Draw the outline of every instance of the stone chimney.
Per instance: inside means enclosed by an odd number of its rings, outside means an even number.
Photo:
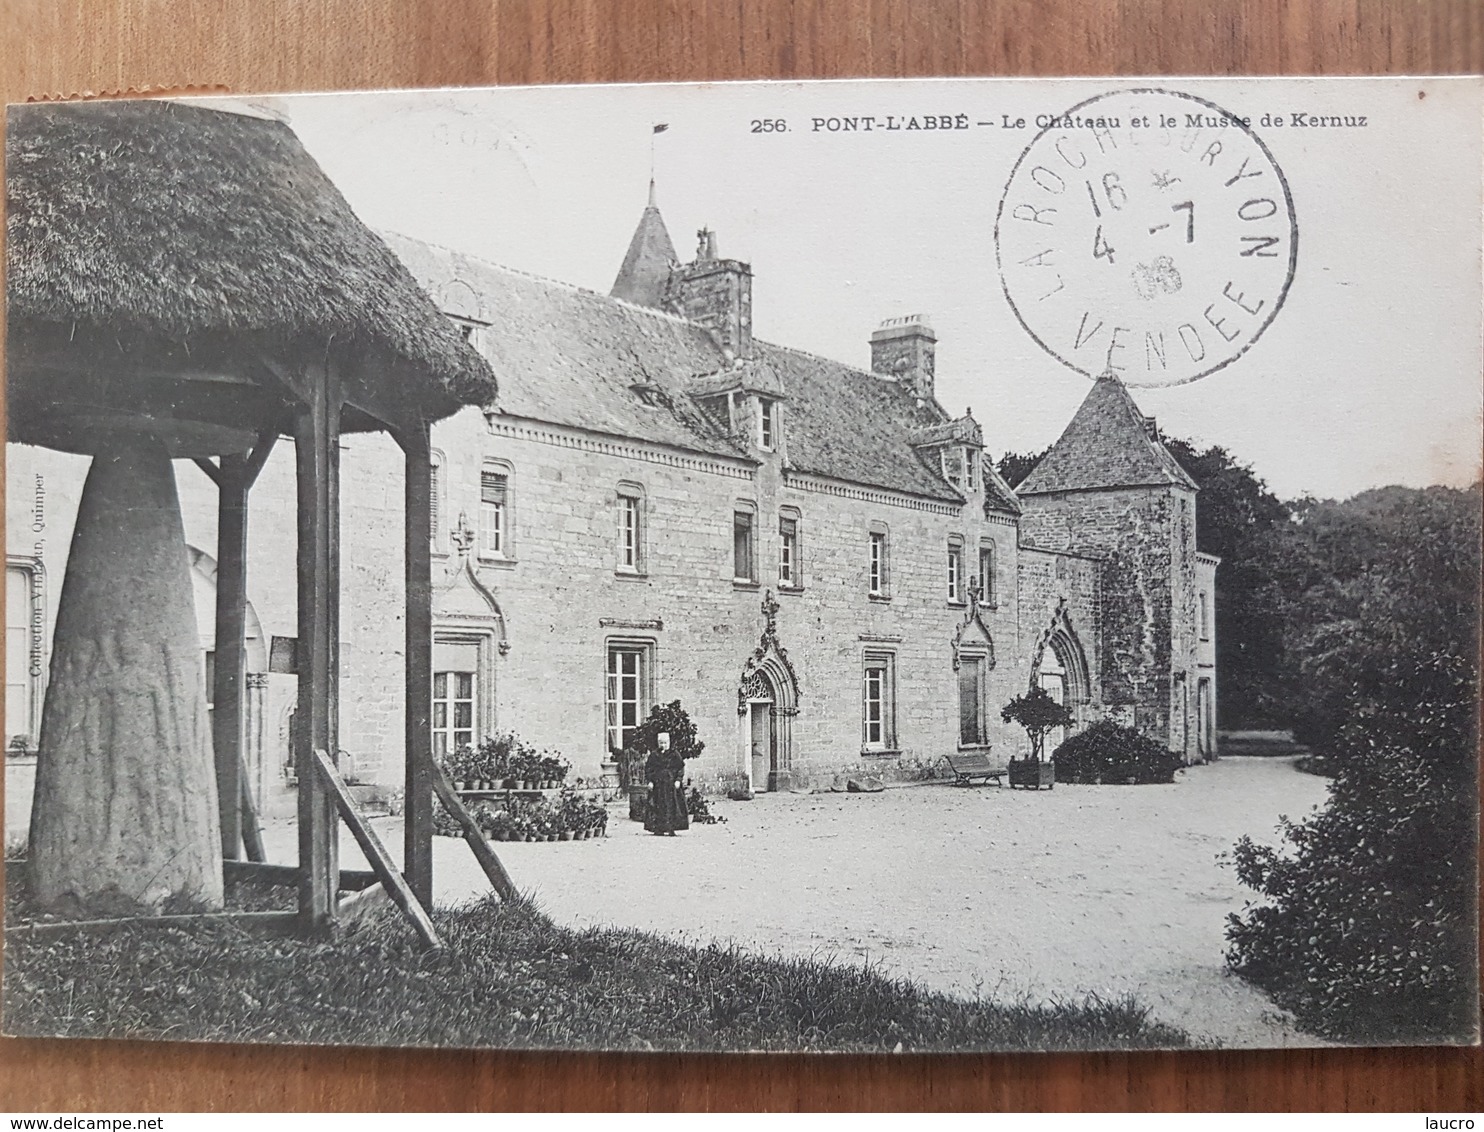
[[[915,314],[886,320],[870,337],[872,371],[880,375],[897,379],[913,390],[916,396],[924,400],[931,400],[934,395],[934,378],[936,338],[927,315]]]
[[[706,327],[730,358],[746,358],[752,355],[752,272],[749,264],[736,260],[717,258],[715,233],[708,229],[698,231],[699,241],[695,261],[672,268],[669,280],[666,307],[675,314]]]

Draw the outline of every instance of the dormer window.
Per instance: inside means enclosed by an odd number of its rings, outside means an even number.
[[[955,488],[965,489],[966,475],[970,476],[966,454],[968,450],[960,447],[944,447],[941,457],[944,478]],[[967,490],[973,490],[972,479],[968,479]]]
[[[474,336],[477,330],[489,325],[487,322],[465,316],[444,312],[465,341],[474,344]]]
[[[758,398],[759,409],[758,424],[758,443],[760,448],[766,451],[771,451],[775,448],[777,421],[777,411],[776,402],[770,398]]]
[[[977,490],[977,482],[976,467],[978,462],[975,450],[971,448],[964,448],[965,485],[967,490],[972,492]]]
[[[629,387],[642,404],[651,408],[658,408],[665,406],[665,394],[659,386],[651,382],[635,382]]]

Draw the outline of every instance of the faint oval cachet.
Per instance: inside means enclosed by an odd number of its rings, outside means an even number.
[[[1249,349],[1280,311],[1296,265],[1298,233],[1289,185],[1271,153],[1247,123],[1209,102],[1180,92],[1145,88],[1097,95],[1063,114],[1038,118],[1039,132],[1016,162],[1001,198],[994,229],[997,261],[1005,296],[1025,330],[1053,357],[1090,378],[1111,370],[1131,387],[1168,386],[1194,381],[1226,366]]]

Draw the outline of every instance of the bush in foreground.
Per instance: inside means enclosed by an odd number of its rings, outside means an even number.
[[[1294,580],[1288,618],[1308,706],[1298,731],[1333,774],[1329,804],[1300,823],[1285,823],[1281,850],[1240,841],[1233,854],[1240,878],[1266,900],[1228,919],[1229,964],[1294,1013],[1306,1030],[1352,1042],[1433,1042],[1478,1040],[1477,900],[1478,640],[1481,499],[1478,484],[1469,490],[1384,488],[1339,504],[1315,503],[1288,533]]]
[[[1052,755],[1057,781],[1066,783],[1103,784],[1144,784],[1173,782],[1175,772],[1184,765],[1181,757],[1135,729],[1104,718],[1064,741]]]
[[[1359,723],[1345,734],[1328,805],[1300,823],[1284,822],[1286,852],[1242,838],[1232,853],[1240,879],[1268,901],[1228,918],[1228,960],[1233,970],[1265,990],[1307,1029],[1338,1040],[1386,1043],[1470,1040],[1477,1030],[1476,903],[1473,749],[1467,726],[1451,742],[1421,749],[1374,733],[1385,729]]]
[[[31,940],[13,934],[5,951],[4,1005],[8,1032],[22,1035],[429,1046],[625,1049],[891,1050],[1163,1048],[1187,1044],[1183,1032],[1148,1020],[1146,1010],[1127,999],[1038,1005],[958,1000],[865,967],[812,959],[765,958],[728,945],[690,946],[631,930],[560,928],[528,905],[504,905],[490,899],[434,914],[446,948],[438,953],[420,952],[399,920],[379,919],[336,944],[254,937],[227,925],[185,931],[137,927],[105,936]]]

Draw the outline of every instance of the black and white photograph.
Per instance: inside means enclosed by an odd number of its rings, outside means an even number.
[[[18,1036],[460,1048],[888,1053],[1477,1044],[1484,102],[1480,78],[844,80],[565,86],[12,104],[5,134],[6,587],[3,1033]]]

